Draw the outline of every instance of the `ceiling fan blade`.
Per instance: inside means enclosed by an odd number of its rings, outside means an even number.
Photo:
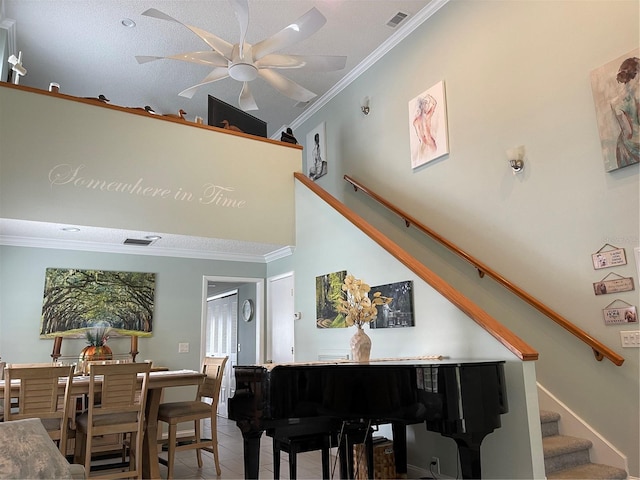
[[[203,51],[201,52],[193,52],[173,55],[164,57],[156,56],[137,56],[135,57],[139,64],[142,64],[157,60],[166,59],[170,59],[183,61],[215,67],[228,67],[228,60],[221,55],[214,51]]]
[[[258,107],[252,94],[250,90],[248,82],[244,82],[242,90],[239,97],[239,104],[240,108],[244,111],[258,110]]]
[[[220,54],[214,51],[200,51],[174,55],[166,57],[164,58],[179,60],[188,62],[216,67],[228,67],[228,60]]]
[[[244,58],[244,45],[249,22],[249,13],[248,0],[228,0],[232,5],[234,9],[235,14],[239,24],[241,33],[239,43],[239,54],[240,58]]]
[[[199,83],[182,91],[177,95],[188,98],[192,98],[198,88],[204,85],[220,80],[229,76],[227,68],[216,68],[211,72]]]
[[[231,60],[231,56],[233,48],[233,45],[218,37],[197,27],[185,24],[174,18],[156,9],[152,8],[143,12],[142,15],[177,23],[189,29],[199,37],[213,49],[229,60]]]
[[[307,102],[316,97],[317,95],[289,79],[269,69],[260,69],[258,73],[264,79],[272,86],[283,94],[291,98],[300,102]]]
[[[346,56],[313,55],[305,56],[292,55],[270,54],[260,59],[254,64],[259,68],[277,68],[281,69],[296,68],[302,68],[314,71],[335,71],[343,69],[346,65]]]
[[[253,46],[253,50],[254,58],[257,60],[269,54],[290,46],[303,40],[309,37],[318,31],[326,22],[326,18],[314,7],[296,21],[277,33]]]
[[[136,59],[139,64],[142,64],[147,63],[152,61],[164,59],[166,57],[154,56],[135,56]]]

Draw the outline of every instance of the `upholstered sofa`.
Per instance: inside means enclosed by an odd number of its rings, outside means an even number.
[[[0,422],[0,479],[85,479],[85,470],[82,465],[70,464],[64,457],[49,436],[40,419],[35,418],[5,422]]]

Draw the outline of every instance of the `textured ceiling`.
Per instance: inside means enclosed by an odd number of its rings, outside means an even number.
[[[151,106],[157,113],[174,114],[183,109],[191,121],[197,115],[207,120],[207,94],[212,95],[237,107],[242,84],[229,77],[200,88],[192,99],[177,96],[179,92],[200,82],[213,68],[175,60],[162,60],[138,65],[136,55],[163,56],[210,49],[200,38],[182,25],[141,15],[146,9],[155,8],[182,22],[212,33],[230,43],[237,43],[241,33],[232,7],[227,0],[157,0],[153,1],[127,0],[1,0],[4,4],[4,17],[16,21],[17,48],[22,52],[27,75],[20,79],[21,84],[46,90],[51,82],[59,83],[61,93],[83,97],[106,96],[112,104],[129,107]],[[323,73],[300,70],[279,70],[286,76],[319,96],[304,106],[278,92],[260,78],[249,83],[260,110],[250,112],[268,123],[268,136],[278,135],[284,125],[289,125],[318,99],[344,78],[379,47],[404,29],[431,0],[249,0],[249,20],[247,42],[254,44],[277,33],[315,6],[328,20],[317,33],[280,53],[303,55],[334,55],[347,57],[346,69]],[[409,16],[394,30],[385,24],[400,11]],[[137,26],[130,28],[122,25],[122,19],[132,19]]]

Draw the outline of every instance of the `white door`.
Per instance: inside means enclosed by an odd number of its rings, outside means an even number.
[[[268,279],[268,296],[270,335],[270,359],[276,363],[293,362],[295,357],[294,344],[294,279],[293,274],[286,274],[286,275],[275,277]]]
[[[235,392],[235,378],[233,372],[233,367],[237,361],[237,293],[209,300],[207,304],[206,355],[218,357],[227,356],[229,357],[225,367],[218,408],[218,414],[226,418],[228,414],[228,398],[233,396]]]

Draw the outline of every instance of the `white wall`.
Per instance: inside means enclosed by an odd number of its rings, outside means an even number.
[[[605,173],[590,83],[590,72],[639,46],[639,5],[637,1],[585,1],[519,2],[453,0],[308,120],[293,129],[300,140],[321,122],[326,122],[329,172],[317,182],[380,228],[540,352],[536,368],[538,380],[628,456],[630,475],[640,476],[638,416],[640,401],[638,349],[621,349],[619,330],[638,330],[632,325],[605,326],[601,310],[617,298],[639,307],[638,274],[633,261],[633,249],[639,245],[639,165]],[[463,248],[626,358],[622,367],[595,360],[591,349],[488,279],[482,279],[466,264],[389,214],[346,184],[341,177],[348,173]],[[408,101],[441,80],[445,81],[447,95],[450,155],[427,166],[412,171],[409,152]],[[607,242],[625,249],[630,264],[606,271],[593,269],[590,256]],[[635,279],[636,291],[596,297],[591,286],[610,272]],[[308,302],[309,286],[317,270],[308,258],[296,271],[297,300]],[[515,177],[507,165],[505,150],[524,143],[527,152],[525,172]],[[413,336],[400,350],[430,347],[433,333]],[[376,258],[362,258],[356,274],[378,276],[381,272],[368,272]],[[363,96],[371,97],[371,114],[363,116],[359,107]],[[324,266],[326,271],[346,266],[329,255]],[[299,342],[312,333],[299,323],[296,332]],[[324,228],[333,228],[330,223],[318,218]],[[314,251],[323,252],[324,246],[316,242]],[[345,248],[353,249],[352,241],[345,241]],[[384,349],[399,347],[394,341]]]

